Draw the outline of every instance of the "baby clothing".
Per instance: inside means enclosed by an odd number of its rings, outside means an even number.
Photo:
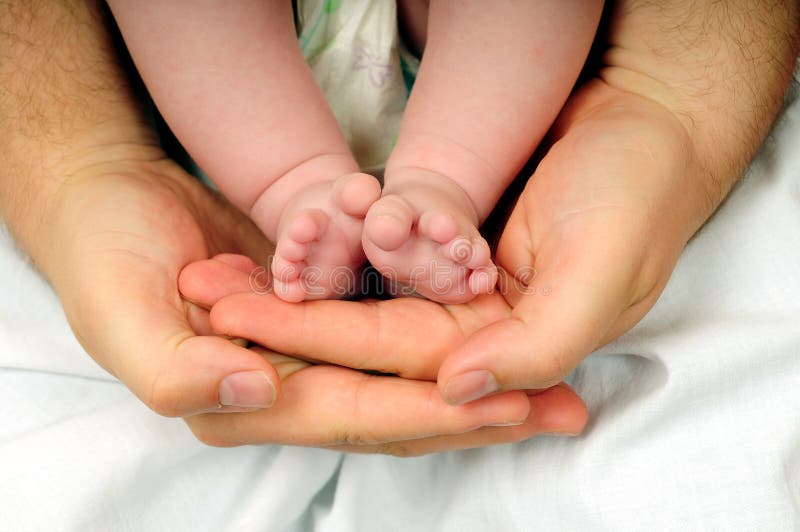
[[[367,172],[375,171],[383,167],[396,141],[404,108],[419,65],[418,61],[403,44],[399,35],[396,2],[387,0],[372,1],[334,0],[297,0],[295,14],[300,47],[317,83],[321,88],[361,169]]]

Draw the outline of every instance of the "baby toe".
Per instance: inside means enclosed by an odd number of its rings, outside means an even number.
[[[497,284],[498,274],[496,268],[492,267],[490,268],[484,268],[472,271],[469,276],[468,281],[470,291],[474,294],[483,294],[491,292]]]
[[[441,244],[448,243],[458,236],[459,232],[458,224],[455,219],[451,214],[432,211],[426,211],[420,216],[419,223],[419,229],[420,233],[434,241]]]
[[[472,240],[472,254],[466,262],[466,266],[472,269],[480,269],[492,265],[491,255],[491,251],[487,242],[482,237],[478,236],[477,238]]]
[[[275,279],[285,283],[293,281],[299,278],[304,264],[301,262],[293,262],[288,260],[277,254],[273,259],[271,266],[273,277]]]
[[[320,235],[326,231],[329,221],[329,215],[320,209],[308,209],[297,214],[290,223],[286,231],[286,236],[295,241],[302,244],[306,244],[315,240],[319,239]]]
[[[333,193],[333,201],[342,211],[351,216],[359,218],[363,218],[367,213],[370,207],[379,199],[381,192],[381,187],[377,180],[372,176],[360,173],[343,176],[338,178],[334,184]]]
[[[276,255],[288,261],[296,262],[304,260],[308,254],[308,244],[296,241],[296,240],[286,237],[288,238],[280,238],[276,247]]]
[[[299,279],[287,282],[284,282],[276,278],[273,282],[273,293],[282,300],[287,302],[296,303],[301,302],[306,299],[306,292],[302,283]]]
[[[382,198],[375,202],[367,213],[364,226],[364,235],[372,244],[385,251],[394,251],[403,245],[409,238],[414,219],[412,210],[409,204],[398,196],[390,195]]]
[[[466,264],[473,256],[473,245],[466,237],[457,237],[448,243],[442,245],[442,252],[446,258],[458,264]]]

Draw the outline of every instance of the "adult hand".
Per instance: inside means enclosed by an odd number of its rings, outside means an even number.
[[[74,332],[88,352],[152,408],[165,415],[185,416],[213,410],[208,417],[240,423],[237,412],[267,407],[275,401],[281,377],[291,384],[271,411],[285,426],[269,442],[325,445],[360,442],[375,444],[368,449],[402,453],[470,446],[476,437],[501,442],[543,431],[579,432],[586,418],[582,402],[569,392],[557,390],[537,402],[544,408],[533,420],[517,427],[467,431],[488,425],[530,421],[531,403],[524,393],[514,392],[456,409],[443,403],[431,382],[420,385],[394,379],[369,379],[357,371],[344,372],[334,368],[298,372],[305,364],[272,353],[251,351],[221,337],[197,335],[208,331],[207,312],[182,300],[177,290],[177,274],[185,264],[225,250],[261,258],[271,248],[245,217],[165,158],[138,110],[105,29],[99,4],[80,1],[33,3],[18,0],[0,12],[0,124],[9,136],[0,146],[0,207],[6,224],[59,294]],[[393,441],[423,437],[416,446],[391,447]],[[201,438],[212,443],[234,443],[204,431]],[[314,358],[318,354],[290,344],[288,351]],[[314,402],[314,395],[319,388],[330,391],[329,400]],[[240,434],[240,443],[255,441]],[[353,418],[359,425],[342,425]],[[193,425],[202,429],[199,415]]]
[[[392,369],[379,355],[397,344],[420,349],[433,340],[440,352],[421,375],[425,375],[442,361],[437,377],[444,398],[456,405],[502,390],[542,389],[556,384],[593,350],[628,330],[652,307],[662,290],[684,245],[719,205],[763,139],[777,113],[796,58],[798,9],[792,1],[773,6],[760,1],[723,6],[710,1],[693,4],[689,13],[682,2],[651,4],[619,2],[613,15],[604,66],[597,77],[573,95],[553,128],[550,149],[525,188],[498,246],[497,262],[507,275],[501,291],[506,299],[482,298],[462,308],[425,313],[425,319],[407,327],[421,303],[406,300],[384,303],[362,303],[359,311],[344,311],[350,303],[331,302],[326,326],[338,331],[347,326],[344,316],[380,323],[378,338],[368,338],[373,356],[359,367]],[[221,299],[212,313],[212,325],[220,331],[268,343],[275,341],[258,332],[269,324],[275,309],[247,295]],[[454,318],[460,331],[443,342],[434,340],[441,331],[451,331]],[[319,307],[306,306],[302,319],[316,321]],[[192,274],[201,276],[202,264]],[[462,326],[466,318],[474,327]]]
[[[202,307],[213,308],[206,323],[197,324],[199,331],[233,331],[266,347],[260,351],[271,360],[282,377],[281,395],[273,407],[255,412],[223,415],[206,414],[187,418],[187,422],[201,440],[216,445],[288,442],[362,452],[380,452],[403,456],[516,441],[544,433],[578,434],[588,419],[584,404],[568,387],[561,385],[531,396],[520,392],[499,395],[456,408],[445,403],[436,389],[435,376],[442,358],[467,335],[483,325],[507,315],[507,307],[498,295],[485,296],[468,305],[445,307],[426,300],[411,298],[374,302],[322,301],[293,304],[254,290],[254,277],[261,286],[264,269],[244,256],[220,255],[211,260],[192,263],[184,269],[179,280],[182,293]],[[373,370],[391,375],[367,374],[350,368]],[[310,365],[297,359],[324,361],[319,365]]]
[[[197,337],[191,326],[200,311],[182,300],[177,289],[177,274],[187,262],[203,259],[220,250],[235,250],[251,254],[267,252],[270,245],[244,217],[172,163],[153,154],[153,161],[110,160],[72,172],[53,199],[50,223],[53,246],[42,265],[62,301],[71,328],[88,353],[102,366],[125,383],[146,404],[163,415],[182,416],[202,411],[231,411],[270,406],[275,400],[280,380],[271,365],[262,358],[220,337]]]
[[[5,223],[58,293],[77,338],[99,364],[116,376],[154,410],[170,416],[217,409],[223,403],[230,411],[273,403],[280,379],[265,359],[219,338],[196,338],[188,319],[192,311],[180,298],[176,286],[179,269],[189,261],[202,259],[219,250],[237,250],[243,253],[266,253],[268,244],[248,221],[166,159],[145,122],[117,62],[99,3],[79,1],[33,3],[17,0],[4,3],[0,15],[0,124],[7,138],[0,146],[0,207]]]
[[[518,440],[542,432],[579,432],[585,421],[584,405],[567,389],[558,389],[547,395],[530,397],[519,392],[497,396],[462,407],[447,406],[436,391],[429,360],[442,350],[418,351],[413,359],[407,358],[407,350],[383,353],[385,362],[402,374],[429,377],[427,382],[372,376],[338,366],[311,366],[266,350],[251,351],[220,337],[209,335],[204,310],[182,302],[177,289],[177,274],[185,264],[208,256],[209,250],[260,251],[268,249],[246,220],[168,161],[124,165],[115,161],[96,175],[77,175],[61,188],[52,225],[57,232],[51,258],[59,265],[50,275],[77,337],[94,359],[118,378],[152,408],[163,415],[186,416],[207,410],[215,413],[186,419],[201,440],[214,445],[261,443],[337,446],[349,450],[409,454]],[[276,300],[271,316],[281,326],[256,333],[265,345],[279,345],[279,351],[355,367],[362,366],[368,345],[355,339],[370,336],[379,324],[354,322],[352,338],[330,328],[328,309],[321,309],[317,323],[296,319],[299,308]],[[274,405],[275,392],[258,390],[243,374],[278,388],[282,378],[280,397]],[[239,268],[253,264],[241,255],[227,263]],[[270,406],[258,414],[243,416],[218,412],[247,411]],[[204,289],[222,287],[223,278],[209,279]],[[518,427],[476,428],[497,425],[522,424]],[[219,408],[227,400],[235,404]]]
[[[682,1],[651,3],[619,2],[612,17],[610,40],[598,78],[587,84],[572,97],[553,128],[552,146],[530,179],[513,212],[497,249],[497,263],[510,277],[521,271],[530,278],[508,283],[509,316],[476,332],[442,363],[437,382],[450,404],[461,404],[500,390],[547,388],[559,381],[590,353],[634,326],[654,304],[664,287],[685,244],[716,209],[764,139],[778,111],[794,65],[798,47],[798,5],[794,2],[694,3],[688,13]],[[526,283],[527,289],[512,289]]]
[[[501,289],[509,306],[509,315],[476,331],[443,362],[438,378],[443,395],[451,404],[461,404],[503,389],[544,389],[562,380],[586,355],[636,324],[654,303],[665,284],[686,241],[697,228],[707,210],[707,192],[694,162],[690,142],[678,121],[652,102],[593,81],[574,95],[554,128],[555,141],[522,192],[499,242],[496,259],[501,272]]]

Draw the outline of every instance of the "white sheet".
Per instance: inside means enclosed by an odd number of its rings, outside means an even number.
[[[741,185],[686,251],[656,308],[633,330],[592,357],[575,372],[571,381],[590,406],[592,420],[584,435],[575,439],[543,437],[519,444],[404,460],[378,456],[343,456],[327,451],[278,447],[214,449],[198,444],[180,421],[158,418],[92,363],[73,338],[54,295],[2,232],[0,243],[0,530],[453,530],[800,530],[800,148],[800,101],[794,98]]]

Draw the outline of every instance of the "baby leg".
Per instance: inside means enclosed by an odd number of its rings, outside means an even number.
[[[408,104],[395,149],[387,164],[383,197],[371,207],[366,217],[363,244],[367,257],[380,272],[401,282],[410,283],[420,294],[444,303],[464,302],[493,288],[498,274],[489,256],[488,247],[477,229],[540,141],[569,94],[591,45],[602,7],[602,1],[569,0],[542,2],[474,2],[431,2],[427,20],[426,47],[417,79]]]
[[[379,196],[379,185],[373,178],[360,174],[344,138],[301,53],[296,36],[291,2],[198,2],[183,0],[144,3],[131,0],[110,0],[110,5],[132,56],[160,111],[183,145],[229,199],[252,218],[265,235],[277,243],[278,253],[273,263],[277,276],[276,295],[292,301],[338,295],[330,277],[331,272],[361,267],[365,257],[359,246],[366,207]]]

